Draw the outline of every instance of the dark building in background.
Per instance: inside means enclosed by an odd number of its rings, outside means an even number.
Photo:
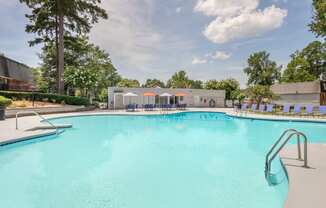
[[[0,90],[5,90],[26,91],[31,91],[35,89],[35,87],[33,77],[32,69],[26,65],[13,60],[6,57],[2,55],[0,55]]]

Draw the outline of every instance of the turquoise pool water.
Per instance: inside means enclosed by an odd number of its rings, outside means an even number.
[[[326,125],[319,123],[285,122],[239,119],[233,118],[217,113],[180,113],[182,114],[151,116],[96,116],[70,117],[53,120],[58,123],[72,123],[75,128],[67,130],[58,137],[52,136],[21,143],[0,147],[0,207],[10,208],[151,208],[281,208],[287,193],[287,180],[276,186],[269,186],[264,177],[264,156],[272,144],[286,128],[295,128],[307,134],[310,141],[319,142],[326,140]],[[276,160],[274,170],[282,171]]]

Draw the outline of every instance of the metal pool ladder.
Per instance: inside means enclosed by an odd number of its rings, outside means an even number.
[[[41,117],[41,121],[45,121],[46,122],[52,127],[56,130],[56,135],[60,134],[59,133],[59,130],[57,126],[56,126],[51,122],[47,119],[45,118],[35,111],[18,111],[16,114],[16,130],[18,130],[18,119],[20,114],[33,114],[39,117],[40,119]]]
[[[293,136],[296,136],[297,140],[298,155],[298,159],[302,161],[301,151],[300,138],[302,137],[304,140],[304,160],[303,158],[304,163],[303,167],[308,168],[308,164],[307,147],[307,138],[305,134],[294,129],[286,129],[282,134],[277,141],[276,141],[267,154],[265,160],[265,178],[267,179],[270,174],[271,166],[272,162],[278,154],[284,147]],[[282,144],[278,148],[276,149],[278,150],[274,151],[275,149],[280,143]],[[281,143],[282,140],[286,135],[288,137]]]

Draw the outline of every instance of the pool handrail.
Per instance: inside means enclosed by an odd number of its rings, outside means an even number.
[[[45,118],[35,111],[20,111],[16,112],[16,130],[18,130],[18,119],[20,114],[33,114],[39,117],[40,119],[41,117],[41,121],[45,121],[46,122],[52,127],[56,130],[56,135],[60,134],[59,133],[58,127],[56,126],[51,122],[47,119]]]
[[[267,154],[265,160],[265,178],[267,179],[270,172],[271,164],[272,162],[278,154],[292,137],[296,135],[297,137],[298,158],[300,160],[302,160],[301,153],[301,147],[300,140],[300,136],[304,138],[304,163],[303,167],[308,168],[308,164],[307,147],[308,140],[305,134],[294,129],[289,129],[285,131],[284,131],[280,138],[277,141],[272,147],[268,153]],[[292,132],[272,156],[273,157],[269,158],[270,155],[278,144],[279,144],[282,139],[288,132]]]

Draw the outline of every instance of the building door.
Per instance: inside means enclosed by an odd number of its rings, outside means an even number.
[[[117,94],[119,93],[115,94],[114,95],[114,108],[116,109],[120,109],[124,107],[123,100],[123,94]]]
[[[322,92],[320,95],[320,105],[326,105],[326,92]]]
[[[326,105],[326,81],[321,81],[320,84],[321,91],[320,98],[320,105]]]

